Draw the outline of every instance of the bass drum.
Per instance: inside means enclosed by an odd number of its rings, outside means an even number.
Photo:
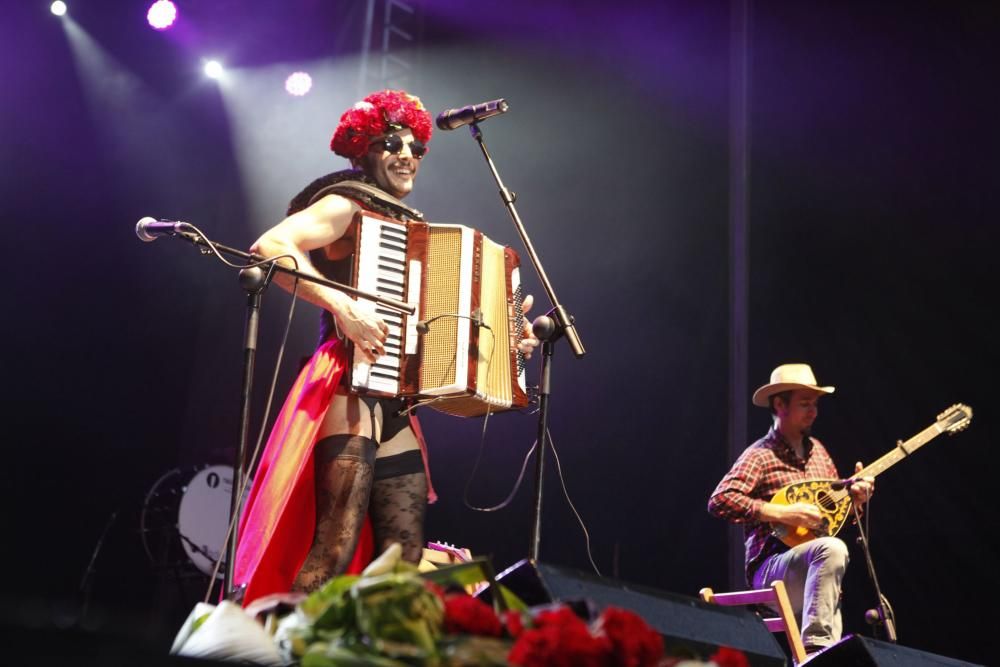
[[[213,465],[172,469],[160,477],[146,495],[140,519],[140,531],[145,551],[154,569],[181,572],[193,568],[210,577],[225,546],[233,484],[232,466]],[[224,562],[215,575],[219,579],[224,578]]]

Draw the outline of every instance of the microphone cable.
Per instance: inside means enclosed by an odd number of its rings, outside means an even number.
[[[556,463],[559,479],[563,492],[568,504],[582,529],[585,539],[585,546],[588,559],[597,576],[603,576],[593,559],[591,548],[590,534],[584,521],[574,504],[567,489],[557,450],[550,431],[546,427],[546,433],[548,437]]]
[[[429,319],[418,321],[414,326],[419,335],[425,335],[430,332],[429,324],[443,317],[451,317],[470,320],[474,324],[481,328],[489,329],[492,334],[492,329],[484,320],[481,311],[477,310],[472,316],[456,313],[445,313],[439,314]]]
[[[490,333],[492,342],[490,355],[487,365],[487,377],[491,367],[496,348],[496,336],[492,329],[483,319],[481,312],[477,311],[473,316],[456,313],[443,313],[424,321],[418,321],[414,327],[421,336],[429,333],[429,324],[438,319],[445,317],[468,319],[481,328],[487,329]],[[447,396],[437,396],[432,398],[419,401],[414,401],[409,405],[397,411],[396,415],[405,416],[417,408],[452,398]],[[487,421],[490,413],[489,408],[485,416]],[[485,436],[485,421],[484,423],[484,438]]]

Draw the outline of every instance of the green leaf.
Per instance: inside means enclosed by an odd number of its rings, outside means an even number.
[[[311,594],[298,606],[301,612],[313,621],[317,628],[341,627],[353,624],[354,611],[353,602],[348,594],[351,588],[360,579],[355,575],[342,575],[332,579],[318,590]]]
[[[467,562],[450,565],[446,565],[435,570],[422,573],[423,578],[445,587],[450,586],[463,587],[489,581],[492,575],[492,569],[487,559],[480,557]],[[496,586],[500,592],[507,609],[518,611],[525,611],[529,607],[522,600],[507,587],[497,582]]]
[[[475,665],[479,667],[504,667],[508,666],[507,657],[513,645],[513,641],[508,639],[467,635],[460,635],[449,638],[442,648],[442,654],[447,665]]]
[[[210,616],[212,612],[210,612],[198,617],[193,623],[191,629],[191,635],[200,628]]]
[[[348,647],[335,644],[318,643],[311,646],[309,650],[302,658],[300,667],[407,667],[406,663],[382,656],[362,647]]]

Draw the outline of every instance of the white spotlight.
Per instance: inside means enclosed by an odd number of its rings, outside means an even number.
[[[177,16],[177,9],[175,4],[169,0],[158,0],[149,7],[147,14],[147,20],[150,26],[157,30],[165,30],[172,26]]]
[[[209,60],[204,63],[203,70],[206,76],[213,79],[220,79],[224,73],[224,69],[221,63],[216,60]]]
[[[309,74],[305,72],[299,71],[293,73],[286,79],[285,88],[288,93],[294,96],[302,96],[308,93],[312,86],[312,80]]]
[[[50,5],[50,10],[54,15],[58,16],[62,16],[66,14],[67,10],[67,5],[61,0],[57,0]]]

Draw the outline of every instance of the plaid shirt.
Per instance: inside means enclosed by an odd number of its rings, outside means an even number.
[[[809,479],[838,479],[838,473],[825,447],[816,438],[806,438],[805,458],[800,458],[781,434],[772,426],[767,435],[744,450],[730,470],[719,483],[708,502],[708,511],[713,515],[744,526],[746,555],[745,562],[747,581],[751,583],[754,572],[764,559],[788,548],[772,535],[770,525],[759,521],[760,507],[771,499],[775,493],[788,484]]]

